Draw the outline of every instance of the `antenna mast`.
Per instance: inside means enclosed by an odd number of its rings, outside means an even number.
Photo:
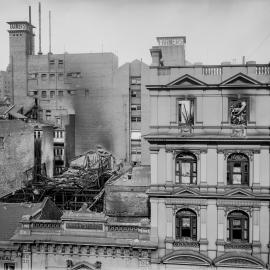
[[[42,55],[41,46],[41,4],[39,1],[39,50],[38,54],[41,55]]]
[[[49,54],[52,54],[51,49],[51,11],[49,11]]]

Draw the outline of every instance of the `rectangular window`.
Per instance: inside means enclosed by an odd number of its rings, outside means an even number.
[[[131,90],[131,97],[138,97],[138,99],[141,95],[140,96],[141,92],[138,90]]]
[[[55,80],[55,74],[54,73],[50,73],[49,76],[50,80]]]
[[[191,100],[179,100],[178,103],[178,123],[181,124],[193,125],[194,123],[194,101],[193,99]]]
[[[64,62],[64,60],[60,59],[58,61],[58,66],[61,67],[63,66]]]
[[[64,74],[62,73],[58,73],[58,80],[63,80],[64,76]]]
[[[45,113],[46,119],[46,120],[50,120],[51,116],[51,110],[46,110],[46,115]]]
[[[140,85],[141,83],[141,77],[134,77],[132,78],[131,79],[131,84],[136,85]]]
[[[46,91],[42,91],[41,94],[42,99],[43,98],[47,98],[47,92]]]
[[[248,102],[247,98],[242,98],[236,99],[232,98],[230,99],[229,100],[229,108],[230,124],[235,125],[247,125],[248,106]]]
[[[132,104],[131,106],[131,110],[134,111],[140,111],[141,109],[141,105],[139,104]]]
[[[54,98],[55,96],[55,91],[50,91],[50,98]]]
[[[28,79],[36,79],[38,77],[38,73],[29,73],[28,75]]]
[[[47,74],[46,73],[42,73],[41,76],[41,80],[46,80],[47,78]]]
[[[141,140],[141,131],[131,131],[131,139],[134,140]]]
[[[60,117],[56,117],[56,124],[59,126],[61,126],[61,118]]]
[[[81,72],[69,72],[68,74],[67,72],[67,77],[72,78],[80,78],[81,76]]]
[[[134,122],[141,122],[141,117],[131,117],[131,121]]]
[[[0,149],[4,148],[4,137],[0,137]]]
[[[50,66],[53,66],[55,64],[55,60],[50,60],[49,62]]]
[[[61,90],[58,91],[58,96],[63,96],[63,91]]]

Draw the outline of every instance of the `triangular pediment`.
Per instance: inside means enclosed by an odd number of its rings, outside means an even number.
[[[238,267],[241,268],[260,269],[265,268],[265,265],[263,261],[255,257],[248,254],[240,253],[239,254],[233,253],[227,253],[219,257],[214,260],[214,264],[215,266],[226,267],[234,268]]]
[[[224,86],[228,86],[230,85],[234,86],[235,85],[239,86],[244,85],[260,85],[261,83],[254,79],[242,73],[239,73],[227,79],[220,84],[220,85]]]
[[[253,193],[244,189],[240,188],[236,188],[236,189],[231,190],[225,193],[224,195],[228,197],[243,197],[247,198],[254,197]]]
[[[173,195],[184,196],[200,196],[200,193],[197,191],[191,188],[187,187],[179,187],[181,188],[176,188],[178,189],[174,190]]]
[[[79,262],[74,265],[69,269],[73,270],[95,270],[97,268],[96,265],[93,265],[87,262],[83,261],[84,262]],[[96,264],[98,263],[100,262],[96,262]]]
[[[183,76],[182,76],[177,79],[173,81],[166,85],[169,86],[184,86],[182,87],[189,86],[203,86],[207,85],[203,82],[194,77],[187,74]]]
[[[212,262],[211,259],[206,256],[194,251],[176,251],[169,254],[162,258],[161,262],[165,264],[185,265],[193,265],[206,266],[210,266]]]

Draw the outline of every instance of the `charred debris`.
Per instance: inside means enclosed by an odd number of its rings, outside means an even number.
[[[103,210],[104,184],[110,179],[113,179],[122,173],[123,164],[117,165],[115,163],[115,159],[111,153],[99,147],[97,150],[90,150],[83,154],[78,156],[71,161],[69,168],[60,175],[50,178],[46,174],[46,170],[39,170],[39,174],[35,169],[26,172],[28,180],[24,187],[12,193],[0,198],[0,202],[15,203],[26,203],[24,202],[35,203],[42,202],[45,197],[50,197],[53,202],[62,210],[79,210],[85,201],[91,210],[99,212]]]

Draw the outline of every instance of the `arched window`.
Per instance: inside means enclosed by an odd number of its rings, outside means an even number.
[[[228,241],[239,242],[248,242],[249,240],[249,219],[248,215],[244,212],[240,211],[234,211],[230,212],[227,218],[227,239]]]
[[[227,183],[233,185],[248,185],[249,183],[249,161],[248,157],[244,154],[238,153],[233,153],[228,157],[227,162]]]
[[[189,209],[182,209],[176,213],[176,237],[177,239],[186,240],[192,240],[196,241],[197,239],[197,217],[196,213]]]
[[[184,152],[177,155],[176,160],[176,183],[189,184],[196,184],[197,182],[197,161],[196,156],[191,153],[188,153]]]

